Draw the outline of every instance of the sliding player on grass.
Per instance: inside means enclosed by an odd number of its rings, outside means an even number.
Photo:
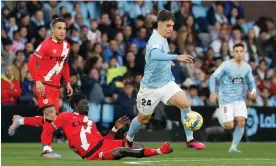
[[[50,134],[55,130],[59,128],[63,129],[67,138],[69,143],[69,147],[77,154],[82,158],[86,160],[113,160],[120,159],[124,157],[137,157],[135,158],[148,157],[163,154],[167,154],[172,152],[172,149],[166,141],[159,149],[144,148],[136,143],[135,147],[140,147],[140,149],[135,149],[124,147],[124,140],[114,140],[113,136],[114,136],[116,131],[124,125],[124,124],[129,123],[129,119],[126,117],[121,118],[116,122],[115,126],[109,134],[104,138],[97,129],[97,127],[90,118],[85,115],[88,113],[88,101],[84,95],[78,94],[74,94],[69,102],[73,112],[68,112],[60,113],[57,117],[52,123],[46,131]],[[13,125],[19,127],[16,123],[18,122],[14,121]],[[49,105],[50,107],[54,107],[53,105]]]

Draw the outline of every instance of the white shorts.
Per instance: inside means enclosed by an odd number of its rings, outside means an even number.
[[[151,115],[156,107],[159,103],[161,101],[165,104],[167,105],[168,100],[177,92],[183,90],[174,82],[172,81],[162,87],[154,89],[151,89],[140,87],[140,89],[137,96],[137,108],[141,114],[142,113],[144,115]]]
[[[233,121],[235,117],[239,116],[247,118],[247,109],[246,105],[244,101],[238,101],[228,104],[223,104],[219,105],[219,109],[218,118],[220,122],[222,124],[226,122]]]

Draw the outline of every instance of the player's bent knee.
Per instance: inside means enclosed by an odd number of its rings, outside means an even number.
[[[224,123],[224,128],[228,130],[230,130],[234,128],[234,123],[232,122],[228,122]]]
[[[149,121],[151,117],[151,115],[146,115],[138,114],[138,116],[137,117],[139,122],[143,124],[147,124]]]
[[[241,121],[237,121],[237,125],[241,128],[244,128],[245,126],[245,120]]]
[[[183,100],[180,104],[180,106],[179,104],[180,109],[185,109],[189,107],[190,107],[190,105],[189,101]]]

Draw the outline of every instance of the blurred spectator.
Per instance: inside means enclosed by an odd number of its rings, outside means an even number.
[[[141,15],[140,14],[134,22],[134,26],[133,24],[132,29],[133,35],[132,33],[133,37],[137,36],[135,37],[139,36],[139,31],[143,26],[144,28],[144,22],[145,24],[144,20],[144,16]]]
[[[133,84],[129,83],[128,83],[124,85],[123,92],[120,93],[117,101],[118,105],[117,104],[115,112],[116,111],[115,115],[116,117],[120,117],[125,115],[132,119],[135,117],[134,110],[136,103],[136,94],[134,93],[134,89]]]
[[[135,57],[134,53],[129,51],[130,52],[127,52],[125,57],[126,61],[125,63],[128,70],[128,72],[132,73],[133,74],[138,72],[137,69],[135,62],[136,57]]]
[[[109,46],[108,47],[104,49],[104,57],[105,61],[109,61],[111,57],[111,56],[115,56],[117,60],[119,65],[123,65],[122,56],[119,51],[118,48],[118,42],[116,40],[112,40],[109,42]]]
[[[234,7],[231,9],[231,11],[228,16],[228,21],[230,25],[235,25],[237,21],[238,13],[238,8]]]
[[[77,58],[70,59],[70,75],[76,75],[78,80],[80,80],[81,79],[83,75],[82,71],[83,67],[83,60],[82,56],[78,55],[80,56],[75,57]]]
[[[18,82],[22,82],[25,77],[27,73],[28,69],[27,63],[24,62],[25,58],[25,55],[23,50],[20,50],[16,52],[16,57],[12,65],[13,71],[13,73],[14,79],[20,81]]]
[[[272,105],[269,99],[270,95],[269,89],[267,88],[263,88],[261,91],[261,96],[259,97],[257,97],[257,102],[259,106],[272,106]]]
[[[41,10],[37,10],[34,15],[31,19],[31,21],[30,25],[33,32],[31,36],[32,37],[36,36],[35,35],[35,32],[38,32],[35,30],[37,30],[39,26],[44,26],[45,24],[44,19],[43,21],[44,14],[43,16],[43,11]]]
[[[187,27],[186,26],[182,26],[178,32],[177,37],[177,43],[179,48],[179,52],[180,54],[184,53],[185,49],[185,44],[187,39],[188,33]]]
[[[82,93],[85,94],[88,98],[89,102],[96,103],[98,104],[104,101],[105,99],[105,97],[103,93],[103,90],[100,84],[99,79],[100,75],[98,70],[96,68],[92,68],[89,72],[89,74],[88,75],[83,77],[82,80],[82,87],[81,85]]]
[[[262,58],[264,56],[263,53],[259,40],[255,37],[255,34],[253,29],[252,29],[250,30],[249,30],[247,39],[245,41],[247,45],[249,55],[249,59],[254,61],[257,62],[259,58]]]
[[[15,58],[15,54],[12,49],[12,44],[13,44],[11,40],[7,39],[8,40],[2,40],[2,45],[3,43],[4,49],[2,50],[2,54],[1,54],[6,65],[12,64],[12,63]]]
[[[34,42],[34,46],[36,49],[45,38],[46,36],[46,27],[44,26],[40,26],[38,27],[37,28],[37,33],[35,37],[33,38]]]
[[[191,10],[190,12],[191,8],[191,2],[187,1],[183,2],[181,2],[181,6],[179,11],[178,11],[174,14],[175,16],[175,27],[174,27],[177,32],[186,22],[187,18],[190,14]]]
[[[43,5],[44,19],[46,22],[50,22],[53,16],[55,15],[59,15],[60,13],[59,9],[57,7],[57,1],[49,1],[48,3],[44,3]],[[61,14],[63,15],[62,12]]]
[[[191,106],[203,106],[204,104],[200,98],[199,98],[198,94],[198,90],[196,86],[192,85],[193,86],[190,86],[189,90],[189,94],[187,96],[189,100]]]
[[[227,42],[223,42],[221,46],[220,56],[223,60],[224,61],[231,59],[229,47]]]
[[[261,80],[267,79],[271,76],[273,71],[268,68],[267,66],[267,62],[264,60],[260,60],[258,69],[257,70],[258,76],[259,76]]]
[[[146,47],[147,39],[146,41],[147,32],[146,28],[140,28],[138,37],[135,37],[133,40],[133,44],[134,42],[137,46],[139,50],[142,49],[144,49]]]
[[[20,32],[18,31],[14,31],[13,34],[13,40],[12,49],[13,53],[15,53],[19,50],[23,50],[25,46],[24,45],[21,41],[21,39]]]
[[[91,44],[95,43],[97,43],[101,42],[101,33],[98,29],[98,24],[96,19],[92,19],[91,22],[91,27],[89,31],[88,30],[87,39],[89,40],[93,43]]]
[[[220,32],[222,28],[222,25],[218,22],[217,21],[214,25],[214,26],[211,27],[210,35],[211,39],[211,41],[213,41],[219,38]]]
[[[272,95],[276,95],[276,75],[274,75],[271,79],[271,85],[270,88],[271,86],[271,91]]]
[[[130,18],[135,19],[137,18],[137,16],[141,15],[145,16],[148,12],[149,14],[151,10],[152,5],[151,7],[151,2],[149,1],[134,1],[129,4],[130,5],[129,10],[130,11],[132,12],[129,12]]]
[[[220,38],[218,38],[211,42],[210,48],[211,46],[217,56],[219,55],[221,48],[222,43],[226,41],[227,41],[228,37],[227,36],[227,31],[223,29],[220,31],[219,37]]]
[[[123,29],[123,33],[124,37],[125,47],[128,48],[130,44],[131,44],[133,39],[132,38],[132,28],[129,26],[125,26]]]
[[[17,20],[21,19],[21,16],[24,14],[29,13],[29,11],[26,5],[27,2],[21,1],[17,2],[16,1],[16,6],[13,11],[12,11],[10,15],[13,17],[16,17]]]
[[[225,15],[224,14],[224,6],[223,2],[215,1],[209,9],[207,15],[208,20],[210,25],[214,25],[216,22],[223,23],[228,23],[228,21]]]
[[[1,77],[1,103],[4,104],[16,104],[17,102],[17,100],[21,95],[20,81],[14,79],[13,70],[11,65],[8,65],[5,72]]]
[[[116,15],[113,20],[112,23],[111,36],[109,37],[113,38],[117,35],[115,34],[119,34],[118,33],[123,31],[123,22],[122,18],[118,15]]]
[[[106,13],[102,13],[100,19],[101,17],[100,22],[98,28],[101,32],[101,33],[105,33],[108,34],[108,37],[112,36],[111,35],[110,27],[111,23],[110,18],[109,20],[109,15]]]
[[[18,26],[16,25],[16,21],[15,17],[10,17],[8,23],[8,33],[7,33],[9,38],[12,39],[13,39],[13,36],[14,32],[18,30]]]
[[[124,37],[122,32],[118,32],[115,36],[115,40],[117,41],[118,45],[118,51],[120,55],[124,55],[125,53],[126,48],[125,44],[123,40],[124,40]]]
[[[20,102],[31,102],[33,98],[33,90],[34,82],[29,72],[28,71],[21,85],[22,91],[22,96],[20,98]]]
[[[244,16],[244,8],[241,6],[240,1],[225,1],[224,4],[224,11],[225,15],[229,15],[232,11],[233,8],[237,9],[237,15]]]
[[[27,28],[23,26],[19,28],[20,35],[21,39],[21,43],[25,44],[28,40],[27,39]]]
[[[81,27],[83,24],[83,15],[82,17],[81,13],[76,13],[74,17],[73,16],[71,17],[75,19],[75,21],[73,23],[73,27],[77,29],[79,32],[81,28]]]

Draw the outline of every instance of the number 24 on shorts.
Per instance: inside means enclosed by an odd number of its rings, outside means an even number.
[[[151,100],[147,100],[143,98],[142,101],[142,105],[144,106],[148,105],[146,106],[151,106]]]

